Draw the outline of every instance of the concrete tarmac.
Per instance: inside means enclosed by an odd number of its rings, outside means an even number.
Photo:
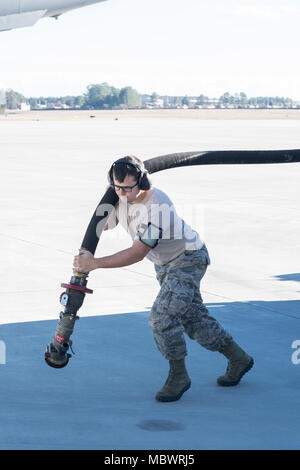
[[[300,164],[202,166],[169,170],[153,175],[153,184],[166,192],[177,206],[179,214],[198,231],[208,247],[212,262],[202,283],[201,290],[204,300],[211,312],[255,358],[255,366],[237,387],[225,390],[214,383],[226,366],[224,358],[188,340],[189,355],[187,360],[193,387],[175,404],[157,404],[153,397],[167,376],[167,364],[157,351],[147,324],[147,317],[158,290],[153,267],[147,259],[126,268],[92,271],[88,285],[95,293],[86,297],[74,335],[75,354],[67,368],[57,371],[46,366],[43,357],[46,345],[52,338],[60,309],[61,282],[68,282],[72,272],[72,261],[80,245],[90,218],[105,190],[107,172],[113,160],[132,153],[143,159],[170,153],[195,150],[300,148],[300,120],[212,120],[154,117],[139,119],[138,112],[133,116],[117,120],[110,114],[101,119],[0,121],[1,171],[0,207],[1,273],[0,377],[1,449],[101,448],[106,449],[267,449],[298,449],[300,440],[298,427],[300,372],[295,341],[299,340],[300,226],[299,199]],[[121,228],[102,234],[95,256],[107,255],[131,245],[131,241]],[[68,427],[67,434],[57,427],[58,420]],[[71,439],[80,432],[80,440]]]

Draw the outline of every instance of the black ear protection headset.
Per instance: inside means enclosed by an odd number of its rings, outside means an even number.
[[[147,170],[141,168],[141,166],[136,162],[126,157],[123,157],[114,162],[111,167],[108,173],[108,180],[112,187],[114,187],[113,174],[113,170],[116,165],[120,164],[124,164],[129,165],[138,170],[138,177],[137,181],[139,189],[142,190],[149,190],[151,186],[151,184],[148,178],[148,174]]]

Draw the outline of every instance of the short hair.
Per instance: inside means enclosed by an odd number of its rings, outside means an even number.
[[[127,175],[132,176],[133,176],[136,181],[140,180],[139,179],[139,176],[141,172],[140,170],[125,162],[121,163],[116,164],[118,165],[113,166],[112,174],[114,178],[120,182],[123,182]],[[122,158],[124,158],[128,159],[134,163],[136,163],[140,166],[142,171],[145,169],[144,166],[143,162],[138,158],[134,156],[126,156]]]

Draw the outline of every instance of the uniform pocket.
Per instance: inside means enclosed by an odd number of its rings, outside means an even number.
[[[206,247],[204,244],[203,247],[199,250],[189,250],[185,251],[185,259],[190,263],[196,265],[196,264],[209,265],[211,261]]]

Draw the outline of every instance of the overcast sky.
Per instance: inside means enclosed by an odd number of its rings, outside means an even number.
[[[106,82],[118,88],[131,85],[141,93],[151,93],[155,90],[158,94],[198,96],[202,93],[211,97],[218,97],[227,90],[231,93],[244,91],[248,96],[278,95],[300,100],[300,71],[299,48],[300,0],[108,0],[108,1],[73,11],[61,16],[57,21],[51,18],[40,20],[35,26],[0,33],[0,80],[2,87],[15,89],[27,96],[48,96],[75,95],[84,93],[88,84]]]

